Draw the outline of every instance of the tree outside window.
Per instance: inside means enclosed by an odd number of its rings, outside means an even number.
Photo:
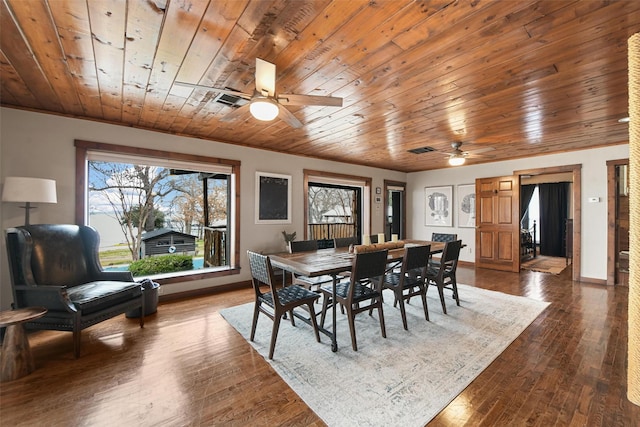
[[[130,254],[131,262],[141,258],[144,233],[165,228],[194,236],[202,240],[204,228],[217,226],[225,229],[227,225],[227,207],[228,193],[227,177],[223,175],[172,169],[164,167],[128,163],[97,161],[89,161],[89,206],[92,214],[103,213],[112,217],[118,225]]]

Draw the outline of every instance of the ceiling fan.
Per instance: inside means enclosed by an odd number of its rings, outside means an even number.
[[[303,124],[284,105],[305,106],[331,106],[342,107],[343,99],[339,97],[292,94],[280,94],[275,91],[276,65],[256,57],[255,82],[255,89],[252,95],[227,88],[218,88],[176,81],[175,85],[197,89],[203,89],[233,96],[249,101],[221,118],[221,121],[232,121],[244,114],[248,108],[254,118],[265,121],[270,121],[278,117],[294,128],[300,128]]]
[[[463,143],[461,141],[451,142],[452,151],[444,154],[448,156],[448,161],[451,166],[459,166],[464,164],[467,157],[486,157],[480,154],[483,153],[494,150],[494,147],[485,147],[478,149],[470,151],[462,151],[461,147]]]

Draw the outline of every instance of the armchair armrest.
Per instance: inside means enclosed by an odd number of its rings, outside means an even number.
[[[65,311],[71,313],[76,313],[77,309],[68,297],[66,286],[39,286],[15,285],[14,287],[17,298],[17,303],[20,302],[20,308],[28,306],[43,306],[52,311]]]
[[[127,271],[99,271],[96,277],[97,280],[110,281],[134,282],[133,276],[131,272]]]

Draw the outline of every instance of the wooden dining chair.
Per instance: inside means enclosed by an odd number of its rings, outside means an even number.
[[[431,242],[437,242],[444,243],[457,240],[457,234],[453,233],[440,233],[434,232],[431,236]],[[440,255],[435,256],[431,257],[430,262],[433,268],[438,268],[440,261]]]
[[[273,270],[269,257],[252,251],[247,251],[252,277],[252,283],[255,294],[255,303],[250,337],[250,341],[254,341],[255,334],[259,313],[263,313],[273,321],[269,353],[269,359],[273,358],[274,351],[281,318],[288,312],[293,326],[295,326],[293,309],[304,305],[311,315],[309,321],[314,330],[316,341],[321,342],[314,309],[314,302],[321,296],[298,285],[294,285],[276,288]],[[264,286],[268,287],[269,291],[263,292]]]
[[[349,277],[336,284],[336,301],[333,301],[333,292],[332,285],[325,285],[320,288],[323,295],[323,303],[320,323],[323,328],[327,310],[336,302],[345,308],[348,319],[353,351],[357,351],[357,344],[355,328],[355,316],[364,311],[378,310],[379,319],[382,336],[386,338],[382,298],[382,283],[384,279],[387,262],[388,250],[357,253]],[[376,284],[375,288],[365,285],[368,281]]]
[[[310,251],[314,251],[318,250],[318,245],[317,240],[307,240],[295,241],[289,241],[289,248],[291,253]]]
[[[426,295],[427,290],[426,277],[426,271],[430,253],[430,245],[406,247],[405,248],[402,264],[399,272],[394,271],[386,274],[383,283],[383,289],[391,289],[394,293],[394,307],[399,304],[404,329],[408,330],[406,317],[405,302],[415,296],[420,296],[422,301],[425,318],[428,322],[429,318]]]
[[[447,314],[444,296],[444,288],[452,290],[453,296],[458,306],[460,306],[456,277],[456,273],[459,256],[462,245],[462,240],[457,240],[446,243],[439,264],[436,266],[430,263],[427,268],[426,275],[429,284],[437,287],[444,315]]]
[[[318,293],[320,286],[327,283],[332,283],[333,279],[330,275],[324,275],[316,277],[311,277],[303,275],[299,275],[292,273],[292,284],[296,284]],[[317,251],[318,249],[318,244],[317,240],[305,240],[301,241],[290,241],[290,253]]]
[[[334,246],[335,248],[348,247],[351,245],[357,245],[358,241],[357,237],[353,236],[349,237],[337,238],[332,239],[334,240]]]

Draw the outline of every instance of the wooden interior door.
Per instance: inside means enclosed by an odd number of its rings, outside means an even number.
[[[507,176],[476,179],[476,267],[518,272],[520,268],[520,252],[519,248],[520,240],[519,205],[520,181],[520,176]]]

